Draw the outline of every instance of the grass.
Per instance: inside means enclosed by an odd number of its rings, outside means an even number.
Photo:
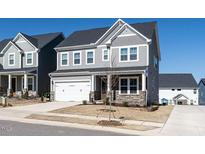
[[[124,117],[124,119],[129,120],[135,120],[152,122],[165,123],[168,118],[173,108],[173,106],[160,106],[158,110],[152,112],[148,112],[139,108],[129,107],[120,107],[112,106],[112,109],[116,111],[116,112],[113,113],[115,117],[116,118],[120,118]],[[65,108],[58,109],[50,112],[54,113],[67,114],[81,115],[90,116],[96,116],[98,115],[100,117],[108,117],[109,113],[110,112],[103,112],[103,111],[106,107],[108,110],[109,106],[101,105],[78,105],[74,106]]]
[[[27,99],[13,98],[7,98],[7,102],[9,103],[9,107],[16,106],[23,106],[36,104],[41,103],[41,102],[40,98]],[[2,104],[0,107],[3,107]]]
[[[99,126],[97,120],[91,120],[79,118],[68,117],[58,116],[52,116],[36,114],[33,114],[25,118],[33,119],[42,120],[55,121],[69,123],[76,123],[81,124],[92,125]],[[135,130],[140,131],[145,131],[152,130],[158,128],[158,127],[149,126],[139,125],[132,125],[124,124],[121,126],[108,126],[111,127],[125,129]]]

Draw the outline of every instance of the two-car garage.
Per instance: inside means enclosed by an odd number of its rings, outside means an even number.
[[[53,88],[54,92],[55,101],[76,101],[89,100],[89,96],[91,87],[91,83],[90,78],[85,78],[83,79],[76,79],[58,80],[54,80]]]

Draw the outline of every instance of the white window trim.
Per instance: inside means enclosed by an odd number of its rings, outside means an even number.
[[[81,51],[73,51],[73,66],[76,66],[81,65],[82,58],[81,55]],[[75,53],[80,53],[80,64],[75,64],[74,61],[74,57]]]
[[[137,45],[135,46],[127,46],[119,47],[119,62],[135,62],[139,61],[139,47],[141,46]],[[128,50],[127,49],[128,53],[128,59],[125,61],[121,61],[121,49],[123,48],[127,48]],[[137,48],[137,59],[135,60],[130,60],[130,48]]]
[[[9,53],[8,56],[8,66],[15,66],[15,53]],[[10,64],[10,55],[14,55],[14,64]]]
[[[102,52],[103,50],[102,55],[102,61],[108,61],[109,61],[110,57],[109,53],[110,53],[109,49],[103,49]],[[106,60],[104,58],[104,51],[107,50],[108,52],[108,59]]]
[[[27,65],[33,65],[33,52],[25,52],[26,64]],[[27,56],[28,54],[32,54],[32,63],[27,63]]]
[[[69,52],[60,52],[60,66],[69,66]],[[66,65],[62,64],[62,56],[63,54],[67,54],[67,64]]]
[[[86,61],[86,65],[90,65],[95,64],[95,50],[86,50]],[[93,63],[87,63],[88,62],[87,59],[87,53],[89,52],[93,52]]]
[[[28,85],[28,79],[31,78],[32,80],[32,91],[34,91],[34,76],[28,76],[27,79],[27,87]],[[22,80],[21,85],[22,89],[24,89],[23,85],[24,81],[24,77],[22,77]]]
[[[119,95],[139,95],[139,77],[138,76],[136,77],[119,77]],[[134,93],[130,93],[130,79],[137,79],[137,93],[136,94]],[[121,93],[121,79],[128,79],[127,86],[127,93]]]

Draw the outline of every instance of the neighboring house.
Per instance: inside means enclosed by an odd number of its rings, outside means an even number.
[[[29,95],[35,95],[50,91],[49,86],[50,88],[50,79],[48,75],[52,71],[56,70],[56,53],[54,49],[64,38],[63,33],[52,33],[36,35],[30,36],[22,33],[18,33],[14,38],[2,40],[0,43],[0,62],[1,66],[0,71],[0,80],[1,94],[7,93],[8,96],[13,95],[19,95],[29,92]]]
[[[187,104],[198,105],[198,87],[197,83],[192,74],[160,74],[159,77],[159,103],[162,104],[174,104],[172,105],[179,104]]]
[[[71,101],[94,100],[101,100],[106,97],[106,93],[110,95],[111,98],[119,102],[130,102],[145,106],[158,101],[158,77],[160,54],[158,39],[157,26],[156,22],[129,24],[119,19],[111,27],[99,28],[94,29],[77,31],[73,33],[55,48],[57,52],[57,70],[50,74],[51,78],[51,90],[54,94],[54,99],[57,101]]]
[[[201,105],[205,105],[205,79],[201,79],[201,81],[199,83],[199,104]]]

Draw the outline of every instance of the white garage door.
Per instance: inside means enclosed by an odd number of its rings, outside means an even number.
[[[72,82],[64,82],[56,83],[55,90],[55,97],[56,101],[76,101],[89,100],[90,86],[90,81],[76,81]]]

